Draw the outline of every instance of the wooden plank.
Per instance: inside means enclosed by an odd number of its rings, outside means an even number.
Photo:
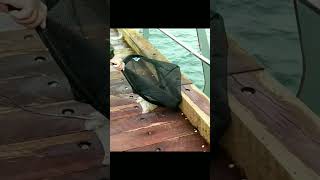
[[[184,114],[188,117],[189,121],[196,127],[199,129],[201,135],[206,139],[209,144],[210,142],[210,117],[194,102],[182,90],[182,103],[180,104],[180,108]],[[156,59],[162,61],[168,62],[168,60],[141,35],[136,31],[132,29],[118,29],[123,35],[125,40],[132,49],[138,54],[145,56],[149,58]],[[195,86],[191,86],[192,90],[200,96],[205,96],[201,91],[197,90]],[[210,107],[210,101],[206,101],[207,103],[205,107]],[[181,79],[187,79],[183,74]]]
[[[123,106],[131,104],[136,103],[136,100],[138,96],[137,94],[130,93],[128,94],[122,94],[114,95],[110,95],[110,103],[111,111],[113,111],[112,108],[119,106]]]
[[[51,147],[59,146],[65,144],[76,144],[80,142],[86,142],[96,137],[95,133],[90,131],[83,131],[85,132],[81,132],[64,135],[34,140],[11,144],[3,145],[0,146],[0,161],[4,160],[18,158],[31,156],[35,155],[36,152],[47,149]]]
[[[105,180],[110,179],[110,168],[108,167],[96,167],[98,168],[94,168],[83,171],[71,173],[72,174],[67,174],[60,176],[48,178],[45,179],[48,180],[86,180]]]
[[[185,115],[191,124],[198,129],[202,137],[209,143],[210,143],[210,100],[201,92],[193,85],[188,85],[183,87],[182,88],[182,101],[179,107],[180,107],[181,110]]]
[[[110,74],[110,94],[114,95],[123,94],[127,94],[132,92],[132,89],[130,85],[124,76],[119,72],[115,72]],[[121,77],[119,78],[115,78],[115,76]]]
[[[83,131],[85,130],[84,121],[79,119],[47,116],[35,114],[18,109],[15,109],[8,112],[1,112],[0,115],[0,145],[20,142],[60,135],[77,132]],[[81,103],[74,101],[65,102],[52,104],[48,104],[30,108],[35,112],[61,115],[80,116],[86,118],[99,118],[103,119],[102,115],[96,112],[90,105]]]
[[[320,165],[314,155],[319,153],[320,147],[318,140],[320,137],[320,119],[308,108],[290,92],[277,82],[266,72],[260,71],[261,72],[243,73],[229,77],[229,85],[230,89],[229,98],[229,103],[232,113],[232,123],[225,136],[222,143],[225,148],[236,162],[238,164],[245,169],[248,179],[259,179],[263,180],[272,179],[294,180],[307,179],[313,180],[320,179],[319,172]]]
[[[47,49],[43,44],[41,41],[40,37],[38,35],[34,30],[29,30],[28,29],[24,30],[10,31],[0,33],[0,56],[6,56],[14,54],[14,55],[21,54],[30,53],[30,52],[47,50]]]
[[[233,40],[230,38],[228,38],[228,47],[229,45],[228,54],[228,73],[229,75],[241,73],[248,72],[263,70],[265,68],[259,64],[257,62],[255,58],[251,56],[243,49]]]
[[[113,111],[111,113],[110,124],[112,128],[110,130],[110,134],[113,135],[118,134],[122,132],[133,131],[139,129],[145,128],[163,124],[168,124],[166,123],[181,121],[187,123],[185,124],[189,124],[190,123],[184,121],[186,117],[177,112],[163,108],[159,107],[155,110],[152,112],[144,114],[141,114],[141,109],[140,107],[139,109],[134,106],[127,107],[125,107],[127,108],[125,110]],[[118,117],[114,118],[113,117],[116,112],[122,113]],[[133,113],[131,112],[135,112],[135,114]]]
[[[210,116],[210,99],[202,93],[198,91],[200,90],[196,88],[195,89],[194,85],[183,85],[181,88],[181,89],[186,95],[187,96],[191,99],[193,103],[197,104],[200,109],[207,115]]]
[[[24,179],[24,180],[43,179],[86,170],[95,167],[100,167],[104,154],[103,148],[94,133],[88,132],[84,132],[82,133],[73,134],[32,141],[4,146],[0,146],[0,154],[1,158],[0,163],[2,170],[0,173],[0,178],[9,180]]]
[[[3,110],[14,107],[11,101],[8,100],[8,98],[4,98],[4,96],[11,98],[17,104],[25,106],[38,105],[46,103],[51,103],[69,100],[73,100],[73,96],[68,85],[65,81],[61,82],[49,77],[43,76],[36,76],[32,77],[9,79],[0,81],[0,110]]]
[[[158,125],[157,124],[152,126],[144,127],[124,132],[111,136],[111,151],[128,151],[128,150],[149,145],[157,143],[176,137],[180,137],[192,134],[194,133],[192,125],[186,123],[182,121],[176,121],[171,123],[162,123]]]
[[[210,148],[206,141],[198,134],[190,134],[192,135],[188,135],[180,137],[170,139],[163,141],[162,142],[139,148],[128,150],[130,151],[134,151],[134,152],[138,151],[151,152],[209,152]]]
[[[183,123],[188,124],[190,123],[185,121],[185,116],[180,112],[169,110],[166,108],[159,107],[152,112],[145,114],[141,114],[141,108],[133,99],[127,98],[129,99],[114,96],[110,96],[110,102],[115,102],[116,106],[111,106],[110,111],[110,127],[111,127],[110,131],[111,139],[118,138],[114,135],[120,134],[124,132],[132,132],[141,129],[155,126],[164,125],[173,122],[181,121]],[[139,148],[130,149],[129,151],[149,151],[156,146],[164,147],[161,149],[164,151],[194,151],[198,152],[203,151],[209,152],[208,145],[206,142],[198,133],[194,133],[194,134],[181,137],[180,136],[169,139],[162,142],[140,147],[142,145],[136,144]],[[193,129],[194,132],[198,132],[199,130]],[[124,143],[119,141],[118,143]],[[204,146],[202,149],[202,144]],[[189,132],[192,133],[192,131]]]
[[[110,108],[111,116],[110,114],[110,119],[115,120],[125,118],[134,117],[140,115],[142,111],[142,108],[136,103],[132,104],[130,104],[121,106],[113,107]],[[114,110],[117,109],[119,110]]]
[[[12,78],[22,77],[39,76],[48,76],[52,78],[56,79],[60,81],[62,80],[68,82],[64,74],[50,55],[48,51],[38,51],[40,52],[35,51],[35,52],[24,54],[6,56],[0,57],[0,80]]]

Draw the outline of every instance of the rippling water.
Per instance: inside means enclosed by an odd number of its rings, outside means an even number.
[[[296,92],[302,72],[302,56],[298,36],[298,32],[294,10],[293,0],[262,0],[258,1],[254,0],[244,0],[240,1],[236,0],[216,0],[216,9],[224,18],[228,34],[239,43],[241,47],[242,47],[257,58],[258,62],[265,66],[271,73],[278,80],[292,91]]]
[[[202,65],[200,60],[195,57],[190,53],[165,35],[157,29],[150,29],[150,34],[149,41],[164,55],[173,63],[180,65],[181,70],[187,77],[193,81],[195,85],[201,89],[203,89],[204,83]],[[196,29],[165,29],[169,32],[175,36],[180,40],[190,47],[200,52],[197,36]],[[209,41],[210,35],[210,31],[211,30],[207,29],[207,36]]]

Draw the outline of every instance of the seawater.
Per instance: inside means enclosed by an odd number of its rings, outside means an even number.
[[[240,1],[236,0],[216,0],[216,11],[222,15],[224,19],[227,33],[235,40],[239,43],[241,47],[248,51],[251,55],[255,56],[258,62],[264,66],[275,78],[293,92],[297,91],[302,73],[302,58],[298,33],[296,18],[294,10],[294,5],[292,0],[258,0],[244,0]]]

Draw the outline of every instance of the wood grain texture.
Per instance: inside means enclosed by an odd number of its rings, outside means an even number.
[[[134,107],[129,107],[124,111],[121,110],[122,116],[119,116],[122,118],[111,118],[111,122],[110,123],[113,128],[111,130],[110,134],[112,135],[117,134],[123,132],[132,131],[143,128],[155,126],[168,123],[180,121],[184,122],[186,117],[177,112],[169,110],[168,109],[159,107],[154,111],[149,113],[143,114],[141,114],[141,109],[138,109]],[[134,110],[137,114],[133,114],[129,112]],[[128,117],[127,114],[131,114]]]
[[[110,94],[115,95],[123,94],[127,94],[132,92],[132,88],[122,73],[118,72],[111,72],[110,77]],[[111,69],[114,67],[110,66],[110,70]]]
[[[128,151],[128,150],[149,145],[161,142],[165,140],[170,139],[176,137],[180,137],[192,134],[193,132],[193,127],[189,124],[187,124],[181,121],[177,121],[169,123],[153,124],[149,126],[130,130],[111,136],[111,151]]]
[[[103,150],[97,137],[93,133],[85,132],[84,133],[61,136],[38,140],[37,141],[14,144],[6,146],[0,146],[0,152],[1,156],[0,165],[2,168],[0,175],[0,179],[16,180],[21,179],[28,180],[48,178],[85,170],[95,167],[101,167],[101,164],[104,154]],[[78,144],[82,142],[86,142],[90,144],[88,149],[82,149]],[[3,158],[3,154],[7,155]]]
[[[181,91],[187,96],[196,104],[197,104],[200,109],[207,115],[210,116],[210,99],[198,89],[193,85],[191,84],[189,85],[184,85],[181,87]]]
[[[46,178],[48,180],[106,180],[110,179],[110,168],[108,167],[97,167],[95,168],[94,168],[82,171],[72,173],[54,177]]]
[[[67,82],[66,78],[64,74],[60,69],[56,63],[47,51],[34,51],[36,52],[15,55],[5,56],[0,57],[0,80],[10,79],[15,78],[21,77],[42,76],[47,76],[57,80]]]
[[[292,179],[296,180],[301,179],[319,179],[319,169],[320,165],[313,155],[319,153],[320,146],[317,140],[320,140],[320,119],[298,99],[270,76],[267,72],[259,71],[260,72],[242,73],[229,77],[229,102],[232,113],[232,123],[222,143],[232,157],[240,166],[244,168],[249,179]]]
[[[320,130],[320,120],[316,121],[312,116],[305,114],[303,109],[287,101],[288,96],[277,95],[265,87],[260,83],[259,74],[257,73],[248,73],[234,76],[229,80],[231,89],[231,91],[236,98],[240,100],[242,104],[248,108],[261,123],[265,126],[267,130],[282,142],[288,149],[292,153],[313,169],[320,174],[320,162],[314,159],[313,154],[317,154],[320,153]],[[250,94],[241,92],[242,87],[250,87],[255,89],[255,94]]]
[[[47,49],[41,41],[40,38],[37,33],[33,30],[16,30],[18,31],[13,31],[1,32],[0,35],[0,57],[11,55],[23,54],[27,53],[31,53],[36,51],[40,51],[47,50]]]
[[[196,133],[194,134],[188,135],[180,137],[173,138],[154,144],[138,148],[129,150],[134,152],[137,151],[161,152],[210,152],[210,148],[206,142],[200,135]]]
[[[78,132],[85,130],[84,121],[79,119],[71,118],[53,117],[49,116],[35,114],[18,109],[13,109],[6,112],[1,112],[0,115],[0,145],[8,144],[32,140],[37,139]],[[103,119],[102,115],[96,112],[92,107],[87,104],[80,103],[75,101],[70,101],[68,102],[56,103],[37,106],[28,109],[32,110],[35,112],[47,113],[52,114],[63,115],[80,116],[90,118],[99,118]]]
[[[20,78],[20,77],[10,79],[2,80],[0,82],[0,95],[1,96],[0,110],[2,110],[14,107],[11,101],[6,98],[3,98],[3,96],[9,97],[12,100],[18,104],[24,106],[38,105],[47,103],[51,103],[69,100],[73,100],[73,96],[69,88],[70,88],[66,81],[58,81],[53,78],[45,76],[34,76],[30,77],[25,77]]]

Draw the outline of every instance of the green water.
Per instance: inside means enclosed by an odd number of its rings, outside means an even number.
[[[190,80],[192,80],[195,85],[202,90],[204,86],[203,72],[202,65],[201,61],[193,55],[179,45],[160,31],[157,29],[150,29],[150,33],[149,40],[158,50],[172,62],[180,66],[182,73],[186,75]],[[198,42],[196,29],[166,29],[167,31],[175,36],[187,45],[200,53],[200,50]],[[210,44],[210,30],[206,29],[208,40]]]
[[[216,0],[216,9],[223,17],[225,22],[227,33],[252,55],[256,57],[259,63],[260,63],[270,71],[273,76],[288,88],[294,92],[297,91],[302,73],[302,58],[300,46],[296,19],[294,9],[294,5],[292,0],[262,0],[258,1],[254,0],[245,0],[241,1],[235,0]]]

